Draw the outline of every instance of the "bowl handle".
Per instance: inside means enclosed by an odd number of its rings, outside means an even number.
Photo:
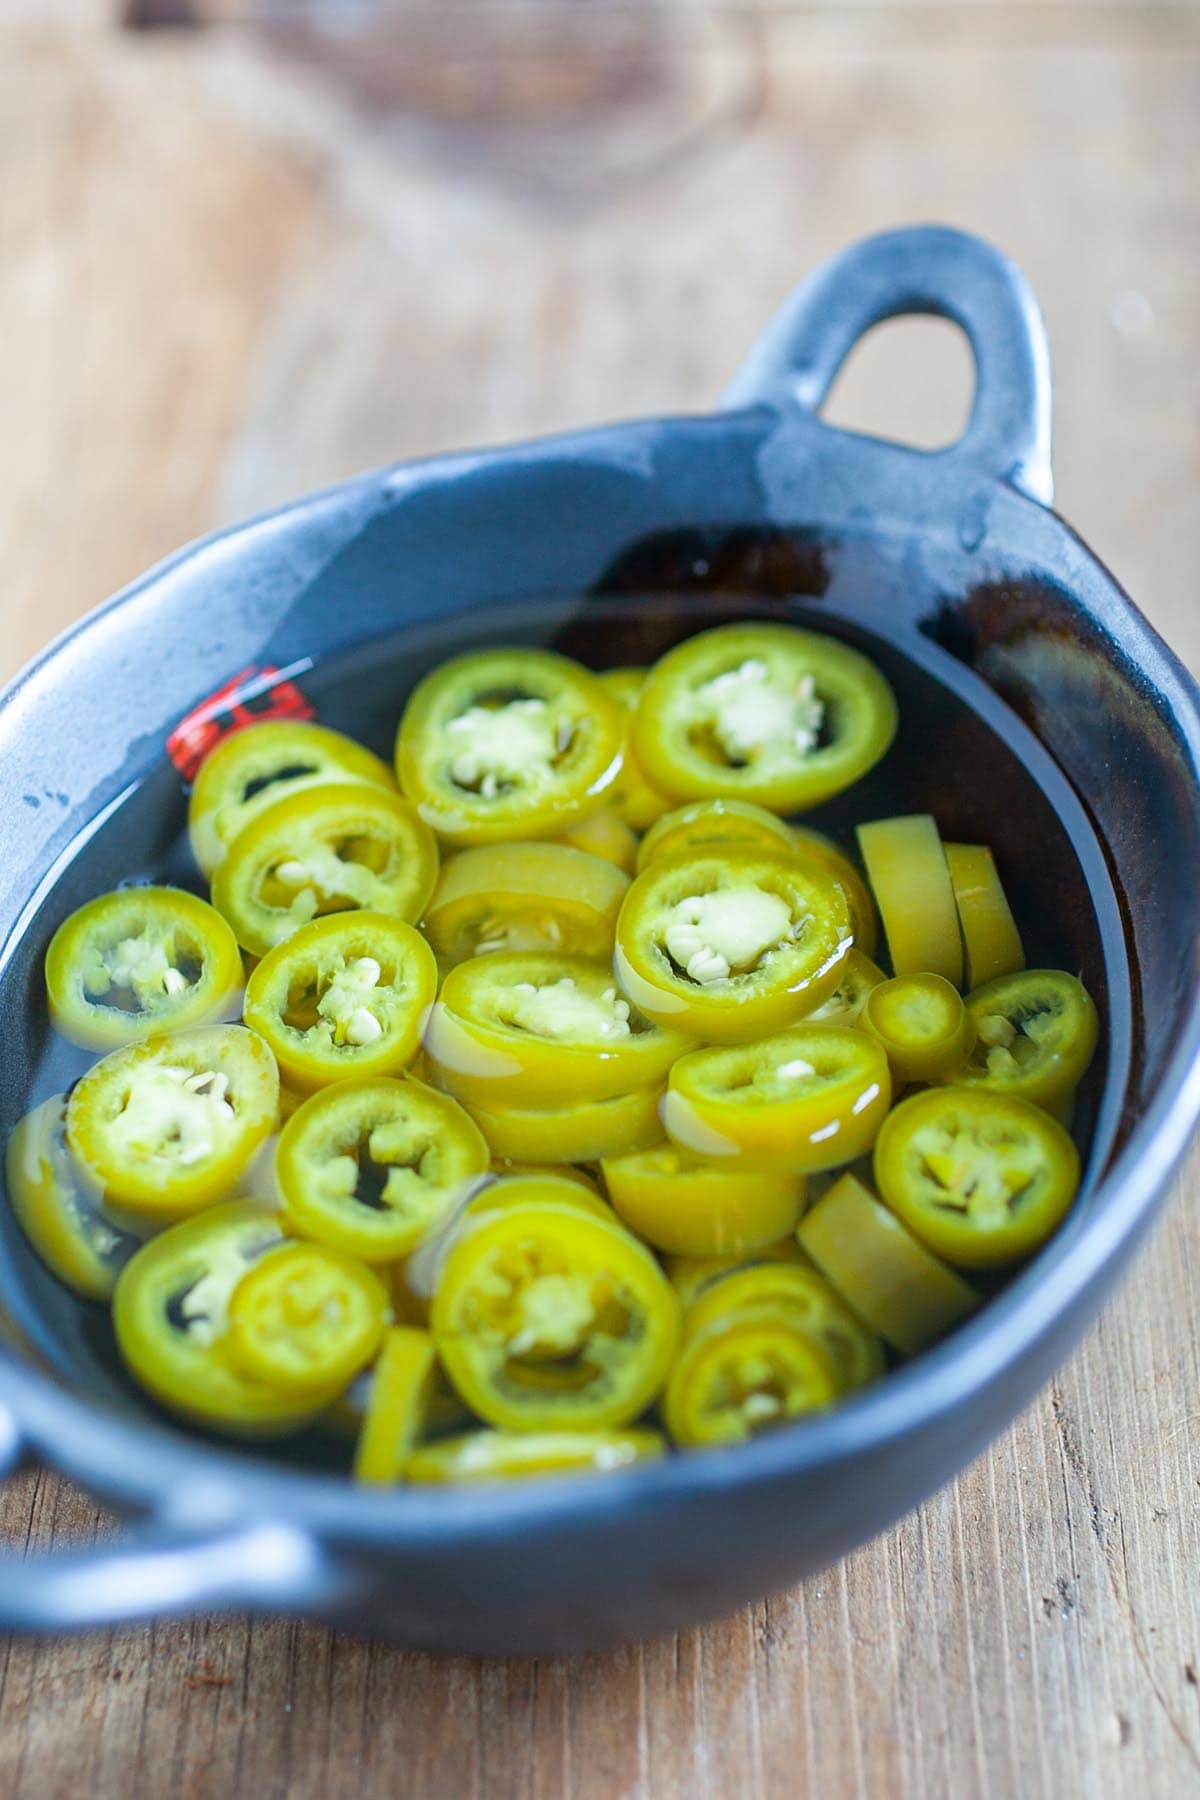
[[[35,1557],[0,1556],[0,1629],[29,1633],[52,1633],[119,1624],[155,1617],[244,1608],[315,1614],[334,1599],[339,1583],[333,1564],[312,1538],[297,1528],[283,1523],[251,1522],[212,1524],[152,1521],[113,1543]],[[0,1411],[0,1468],[15,1464],[20,1444],[11,1420]]]
[[[1030,285],[1019,268],[992,245],[971,234],[950,227],[926,225],[888,231],[853,244],[819,266],[790,294],[738,371],[723,398],[727,406],[790,402],[816,413],[852,347],[873,325],[902,314],[935,314],[959,324],[969,340],[976,367],[976,387],[970,419],[960,441],[942,455],[972,457],[1031,498],[1048,505],[1054,495],[1051,468],[1051,377],[1045,324]]]

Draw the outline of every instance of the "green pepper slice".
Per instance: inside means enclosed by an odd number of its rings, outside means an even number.
[[[714,799],[690,803],[659,818],[644,835],[636,857],[638,874],[659,857],[706,855],[732,848],[757,850],[778,855],[791,853],[797,843],[790,825],[765,808],[739,799]]]
[[[69,1148],[111,1204],[138,1216],[161,1222],[185,1217],[232,1190],[246,1171],[256,1150],[274,1128],[279,1104],[278,1072],[271,1051],[262,1039],[242,1026],[214,1026],[152,1039],[111,1052],[81,1077],[68,1098],[66,1131]]]
[[[317,1243],[285,1243],[269,1250],[242,1275],[228,1298],[229,1352],[242,1371],[287,1393],[327,1392],[344,1388],[375,1357],[390,1317],[390,1293],[378,1276],[362,1262]]]
[[[624,722],[618,703],[585,668],[545,649],[514,648],[471,652],[441,665],[418,684],[407,704],[397,733],[396,766],[402,788],[437,834],[457,845],[482,844],[504,838],[552,836],[599,806],[620,773]]]
[[[686,1330],[683,1346],[671,1372],[663,1404],[663,1418],[672,1440],[681,1447],[701,1447],[741,1442],[822,1409],[838,1397],[841,1385],[836,1365],[824,1342],[798,1310],[761,1304],[718,1315],[698,1330]]]
[[[1016,1095],[1055,1111],[1065,1103],[1090,1065],[1098,1039],[1097,1009],[1080,981],[1060,970],[1022,970],[995,979],[967,995],[966,1012],[977,1034],[974,1050],[964,1070],[955,1078],[962,1082]]]
[[[891,1083],[887,1059],[881,1046],[866,1033],[844,1026],[804,1025],[753,1044],[696,1050],[679,1059],[672,1069],[661,1115],[669,1138],[693,1155],[749,1167],[813,1173],[852,1161],[872,1146],[890,1105]]]
[[[489,1149],[480,1131],[456,1101],[410,1078],[349,1079],[320,1090],[297,1109],[280,1134],[275,1168],[287,1221],[297,1233],[375,1264],[400,1260],[450,1212],[469,1186],[489,1169]]]
[[[131,1374],[159,1403],[188,1419],[235,1434],[277,1435],[303,1427],[333,1398],[333,1390],[294,1393],[246,1372],[230,1353],[229,1309],[232,1295],[245,1274],[285,1240],[276,1219],[253,1204],[236,1202],[215,1207],[160,1234],[141,1248],[119,1275],[113,1299],[113,1320],[118,1347]]]
[[[63,1036],[88,1049],[107,1050],[162,1031],[183,1029],[238,1015],[243,970],[236,940],[227,922],[208,903],[183,890],[167,887],[129,887],[97,897],[70,915],[56,930],[46,953],[45,976],[52,1023]]]
[[[1077,1148],[1061,1125],[1035,1104],[1014,1095],[982,1087],[931,1088],[904,1101],[885,1119],[875,1147],[874,1172],[882,1198],[921,1241],[953,1265],[970,1269],[1002,1266],[1034,1252],[1051,1236],[1070,1207],[1079,1184],[1080,1166]]]
[[[805,1201],[805,1177],[789,1172],[745,1171],[687,1160],[671,1145],[661,1145],[644,1152],[607,1157],[602,1163],[606,1187],[617,1213],[631,1230],[659,1251],[692,1257],[744,1254],[771,1244],[794,1228]]]
[[[911,1356],[937,1340],[978,1308],[981,1296],[923,1244],[849,1172],[823,1196],[801,1222],[797,1235],[800,1243],[850,1308],[903,1356]]]
[[[512,952],[476,958],[449,971],[428,1022],[424,1042],[441,1084],[466,1103],[533,1108],[559,1105],[568,1093],[573,1102],[586,1103],[662,1084],[672,1063],[692,1041],[645,1018],[616,990],[610,966],[584,958]]]
[[[230,845],[250,821],[279,800],[315,786],[332,783],[360,782],[394,792],[396,781],[388,765],[357,742],[339,732],[314,723],[267,719],[239,730],[220,742],[201,763],[189,800],[188,823],[192,851],[203,873],[210,877],[223,859]]]
[[[810,808],[849,787],[883,756],[896,732],[897,708],[890,686],[873,662],[838,640],[788,625],[752,622],[718,627],[691,638],[663,656],[649,674],[634,721],[634,753],[651,781],[683,799],[735,797],[786,813]]]
[[[573,1205],[534,1202],[478,1214],[453,1244],[440,1271],[432,1305],[431,1326],[444,1369],[467,1405],[488,1423],[512,1430],[600,1429],[628,1424],[650,1404],[666,1380],[679,1335],[679,1301],[651,1253],[626,1231]]]
[[[944,1081],[960,1079],[977,1030],[956,988],[939,975],[926,973],[897,977],[879,984],[867,994],[861,1020],[863,1027],[882,1043],[896,1083]]]
[[[653,861],[631,886],[618,916],[614,965],[619,985],[633,1005],[666,1028],[715,1042],[742,1042],[785,1028],[828,996],[836,986],[852,941],[848,905],[842,888],[826,874],[792,859],[743,850],[723,854]]]
[[[438,857],[433,835],[405,800],[364,782],[321,785],[277,801],[254,817],[234,841],[212,880],[213,903],[229,922],[243,948],[260,958],[318,916],[358,909],[389,914],[411,922],[420,917],[436,885]]]
[[[312,922],[266,955],[249,975],[243,1019],[270,1044],[285,1078],[304,1093],[342,1078],[399,1073],[417,1055],[423,1027],[437,989],[437,965],[430,947],[414,928],[391,916],[366,911],[332,915]]]
[[[530,842],[488,845],[458,853],[445,863],[424,922],[425,934],[439,957],[453,965],[478,955],[517,951],[539,951],[602,957],[611,955],[616,919],[630,879],[612,863],[567,844]]]
[[[20,1120],[9,1136],[6,1152],[7,1191],[12,1208],[33,1248],[55,1276],[84,1299],[105,1302],[111,1295],[119,1272],[140,1246],[140,1238],[117,1224],[102,1207],[102,1192],[73,1157],[66,1143],[66,1096],[61,1094],[48,1099]]]
[[[369,1379],[369,1389],[355,1451],[354,1474],[358,1481],[374,1485],[390,1485],[401,1479],[419,1437],[423,1434],[433,1408],[439,1371],[432,1339],[427,1331],[399,1325],[390,1330]]]
[[[752,1307],[793,1312],[824,1347],[837,1372],[839,1391],[848,1392],[876,1379],[884,1370],[884,1356],[879,1337],[849,1309],[827,1279],[812,1264],[771,1259],[718,1272],[685,1311],[685,1329],[689,1336],[714,1322]]]
[[[472,1485],[568,1474],[609,1473],[664,1456],[666,1445],[660,1433],[645,1429],[594,1431],[532,1431],[506,1432],[484,1429],[446,1438],[420,1447],[407,1459],[404,1478],[416,1485]]]

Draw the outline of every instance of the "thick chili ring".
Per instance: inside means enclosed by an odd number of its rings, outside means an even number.
[[[397,1073],[411,1062],[420,1048],[421,1034],[437,988],[437,963],[427,943],[413,927],[384,913],[352,912],[315,920],[266,955],[251,972],[246,989],[244,1020],[270,1044],[285,1079],[303,1092],[349,1077]]]
[[[753,1044],[690,1051],[673,1066],[661,1114],[670,1139],[690,1154],[746,1167],[813,1173],[847,1163],[871,1149],[892,1099],[890,1073],[883,1049],[871,1036],[847,1026],[804,1025]]]
[[[587,1103],[644,1088],[661,1087],[674,1060],[691,1046],[691,1040],[641,1016],[617,990],[608,964],[568,956],[509,953],[476,958],[449,971],[425,1031],[425,1048],[444,1086],[465,1102],[491,1107],[514,1105],[533,1108],[559,1105],[568,1093],[575,1102]]]
[[[617,924],[615,967],[619,985],[634,1006],[667,1028],[714,1042],[742,1042],[785,1028],[832,993],[852,943],[848,905],[842,888],[829,876],[791,857],[742,851],[653,862],[628,890]]]
[[[396,738],[396,767],[402,788],[441,837],[457,845],[480,844],[504,838],[552,836],[599,806],[620,772],[625,725],[619,705],[590,672],[569,659],[546,650],[515,648],[471,652],[441,665],[420,682],[407,703]]]
[[[467,1404],[487,1422],[506,1429],[530,1431],[616,1427],[635,1419],[662,1390],[679,1336],[679,1301],[651,1253],[626,1232],[573,1206],[534,1203],[479,1215],[454,1243],[442,1269],[432,1305],[432,1329],[443,1367]]]
[[[238,1016],[243,976],[238,944],[229,925],[210,904],[185,891],[167,886],[128,887],[97,897],[70,915],[56,931],[47,950],[44,970],[51,1020],[63,1036],[89,1049],[108,1050],[161,1031],[180,1030]]]
[[[281,1132],[275,1161],[286,1219],[296,1232],[373,1263],[398,1261],[440,1223],[489,1166],[487,1143],[464,1110],[453,1099],[411,1079],[378,1078],[343,1081],[318,1091],[296,1111]]]
[[[231,845],[212,882],[213,903],[229,922],[243,948],[259,958],[319,916],[356,909],[385,913],[411,922],[421,917],[435,886],[439,857],[433,835],[408,803],[396,795],[361,782],[316,786],[273,803],[249,822]]]

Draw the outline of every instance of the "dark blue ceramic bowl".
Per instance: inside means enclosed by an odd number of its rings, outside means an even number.
[[[1050,508],[1048,363],[1041,319],[1021,274],[981,241],[927,227],[876,237],[828,263],[791,297],[713,416],[632,423],[494,453],[448,458],[368,475],[184,550],[63,637],[0,698],[0,981],[7,1052],[0,1081],[0,1128],[70,1072],[51,1050],[40,991],[40,960],[51,929],[83,896],[143,868],[187,870],[177,845],[185,802],[163,739],[199,699],[248,666],[285,669],[327,718],[385,747],[407,685],[446,650],[500,635],[555,643],[601,664],[645,659],[701,622],[741,614],[802,618],[870,647],[899,687],[902,738],[854,806],[932,807],[950,835],[987,832],[1041,954],[1081,971],[1107,1015],[1105,1050],[1083,1099],[1088,1168],[1080,1202],[1052,1245],[954,1338],[827,1415],[731,1451],[687,1455],[626,1474],[483,1492],[357,1492],[314,1441],[269,1454],[190,1436],[137,1401],[116,1368],[103,1311],[75,1302],[41,1269],[0,1207],[0,1461],[42,1457],[137,1522],[125,1542],[64,1558],[7,1563],[0,1574],[0,1625],[55,1629],[228,1604],[295,1611],[422,1646],[508,1653],[586,1648],[686,1625],[793,1582],[886,1526],[952,1476],[1022,1409],[1086,1327],[1149,1224],[1200,1111],[1196,896],[1200,884],[1197,687],[1103,568]],[[966,329],[979,371],[973,413],[959,444],[929,455],[822,425],[815,412],[847,351],[872,323],[902,312],[942,313]]]

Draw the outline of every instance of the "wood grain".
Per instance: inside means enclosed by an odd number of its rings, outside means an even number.
[[[943,217],[983,229],[1023,261],[1043,298],[1056,352],[1060,502],[1172,641],[1200,666],[1198,459],[1200,28],[1194,7],[706,7],[599,8],[589,24],[551,4],[406,8],[415,36],[319,53],[317,34],[241,23],[202,32],[114,32],[109,6],[0,10],[0,142],[23,152],[0,167],[0,541],[6,578],[0,660],[12,670],[55,629],[194,531],[376,461],[615,416],[708,406],[773,305],[812,261],[858,233],[913,217]],[[709,1629],[602,1658],[506,1663],[420,1657],[283,1621],[220,1620],[0,1647],[0,1793],[10,1800],[71,1794],[508,1800],[763,1796],[1177,1796],[1200,1791],[1200,1269],[1194,1157],[1153,1243],[1084,1346],[1024,1419],[947,1491],[837,1569]],[[929,443],[952,436],[970,384],[961,350],[944,329],[901,325],[863,347],[834,400],[836,417]],[[27,1472],[0,1493],[0,1532],[13,1545],[67,1544],[108,1528],[86,1498],[48,1473]]]

